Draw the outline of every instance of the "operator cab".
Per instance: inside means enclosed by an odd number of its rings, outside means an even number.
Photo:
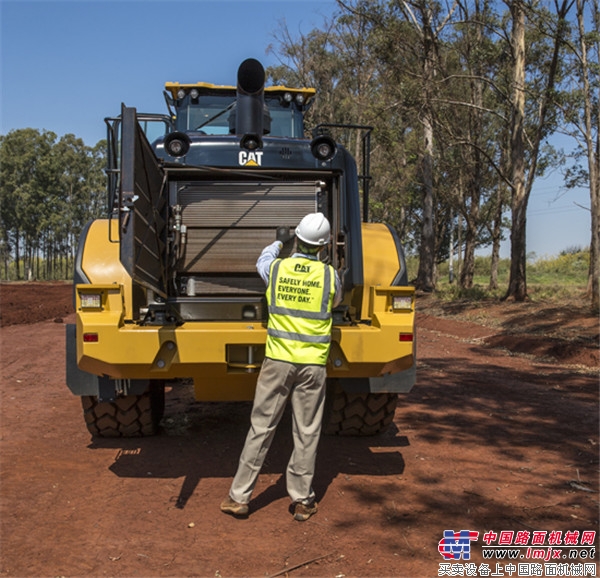
[[[184,84],[170,82],[165,85],[165,98],[174,121],[174,130],[185,133],[197,132],[203,135],[227,135],[235,133],[236,87],[215,85],[206,83]],[[264,120],[265,134],[275,137],[296,138],[304,138],[304,114],[312,104],[316,91],[311,88],[294,89],[282,86],[264,88]]]

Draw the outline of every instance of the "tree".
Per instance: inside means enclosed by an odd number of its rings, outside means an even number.
[[[435,195],[434,184],[434,128],[435,123],[433,97],[435,90],[435,79],[439,69],[438,57],[440,48],[440,35],[456,7],[455,2],[442,19],[438,6],[428,0],[407,1],[401,0],[397,5],[406,20],[411,23],[417,33],[421,58],[421,79],[423,95],[421,114],[421,119],[423,134],[423,153],[421,166],[422,208],[422,217],[418,272],[415,284],[417,288],[429,292],[435,290],[435,262],[436,246],[434,214]]]
[[[12,131],[0,138],[0,177],[3,185],[0,189],[0,248],[3,252],[5,277],[9,276],[9,259],[14,258],[16,279],[21,278],[21,261],[28,277],[49,278],[66,277],[72,264],[79,235],[86,222],[101,215],[105,211],[99,198],[105,198],[104,177],[101,170],[104,165],[104,147],[102,141],[91,149],[73,135],[66,135],[57,142],[55,133],[28,128]]]
[[[525,23],[526,11],[535,16],[531,7],[527,7],[523,0],[511,0],[510,7],[512,18],[512,30],[511,43],[513,58],[513,78],[511,110],[511,179],[512,189],[511,258],[509,286],[505,297],[520,301],[527,300],[526,265],[526,213],[529,198],[538,169],[541,144],[549,132],[549,118],[550,109],[555,106],[555,85],[560,74],[560,55],[566,41],[568,32],[567,15],[575,0],[555,0],[556,16],[553,28],[549,31],[551,42],[551,55],[545,72],[540,79],[543,86],[539,94],[536,113],[527,116],[536,118],[532,125],[532,135],[528,159],[529,169],[526,171],[525,139],[526,89],[526,62]]]
[[[590,262],[587,294],[591,301],[592,310],[598,312],[600,308],[599,298],[600,254],[600,180],[599,121],[600,115],[598,95],[600,88],[600,74],[598,57],[600,53],[600,13],[597,0],[576,0],[577,26],[573,41],[569,45],[573,74],[574,87],[568,93],[563,106],[563,115],[567,128],[565,132],[574,138],[578,146],[574,156],[578,159],[585,159],[587,170],[578,164],[567,172],[567,187],[588,185],[590,192],[591,230],[590,253]],[[590,9],[591,15],[587,20],[592,22],[593,29],[590,33],[586,31],[586,8]]]
[[[0,155],[2,162],[0,169],[0,178],[2,185],[0,192],[0,216],[6,244],[13,248],[16,275],[17,279],[21,278],[20,262],[23,255],[28,261],[27,269],[31,270],[31,260],[43,216],[44,202],[44,191],[50,177],[47,168],[52,145],[56,137],[54,133],[28,128],[9,132],[0,142]]]
[[[512,214],[511,237],[511,262],[509,286],[507,296],[511,296],[520,302],[527,297],[526,276],[526,216],[528,193],[525,187],[525,67],[525,6],[521,0],[514,0],[510,6],[512,18],[512,30],[511,45],[514,62],[513,67],[513,84],[510,149],[511,159],[510,165],[511,169],[512,196],[511,207]]]
[[[61,138],[54,148],[55,157],[59,174],[60,197],[61,209],[54,212],[54,215],[63,217],[62,223],[56,221],[51,233],[55,236],[55,247],[62,248],[62,260],[70,269],[74,259],[76,247],[83,228],[89,220],[100,217],[104,211],[98,202],[98,191],[102,192],[102,200],[105,196],[100,162],[104,162],[104,155],[97,155],[103,140],[93,149],[85,145],[83,141],[72,134],[67,134]]]
[[[497,111],[503,96],[493,81],[499,66],[501,52],[500,43],[494,38],[493,31],[496,25],[496,17],[488,3],[482,0],[475,0],[471,3],[459,1],[459,18],[454,24],[454,35],[450,39],[448,49],[454,57],[448,60],[454,67],[445,71],[446,84],[450,87],[440,98],[446,103],[444,116],[441,120],[446,134],[445,148],[455,148],[454,179],[456,184],[455,209],[467,225],[464,232],[464,253],[459,281],[462,288],[472,288],[475,266],[475,251],[478,246],[487,242],[494,230],[499,244],[501,220],[497,221],[499,226],[495,229],[491,223],[495,214],[494,209],[502,209],[497,204],[497,169],[501,148],[497,146],[498,138],[504,132],[504,121]]]
[[[307,127],[311,127],[320,122],[334,123],[339,121],[342,97],[337,89],[343,72],[339,56],[335,51],[332,44],[333,22],[325,22],[325,30],[316,29],[306,34],[299,34],[298,38],[293,37],[283,20],[274,36],[275,43],[269,45],[268,52],[275,54],[281,64],[277,66],[268,67],[266,71],[267,76],[274,85],[282,84],[290,86],[299,86],[312,87],[317,90],[316,101],[306,118]]]
[[[599,130],[600,114],[600,103],[598,99],[598,90],[599,86],[598,77],[598,57],[600,53],[600,13],[598,0],[594,0],[593,7],[593,20],[595,24],[596,74],[595,90],[596,102],[594,107],[590,80],[591,72],[587,57],[588,47],[584,23],[584,0],[577,0],[578,27],[581,52],[581,74],[584,98],[585,140],[588,164],[591,210],[591,228],[590,261],[588,294],[591,298],[592,309],[596,312],[600,311],[599,281],[600,273],[600,148],[600,134]]]

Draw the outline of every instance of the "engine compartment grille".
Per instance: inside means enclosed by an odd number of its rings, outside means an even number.
[[[306,182],[200,182],[188,183],[178,189],[177,202],[181,206],[182,224],[187,227],[187,240],[185,251],[178,267],[179,273],[196,275],[227,274],[232,275],[254,273],[256,260],[263,248],[275,239],[275,230],[281,226],[295,227],[304,215],[316,211],[318,195],[322,193],[320,182],[310,181]]]

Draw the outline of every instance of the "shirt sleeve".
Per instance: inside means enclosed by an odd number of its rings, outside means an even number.
[[[334,268],[335,282],[335,291],[333,301],[332,308],[334,308],[340,304],[343,298],[342,285],[338,273]]]
[[[267,286],[269,282],[270,267],[273,261],[278,257],[283,245],[280,241],[275,241],[263,249],[256,263],[256,270]]]

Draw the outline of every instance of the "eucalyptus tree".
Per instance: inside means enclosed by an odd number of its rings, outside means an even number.
[[[8,278],[8,262],[12,256],[17,280],[21,278],[21,261],[28,277],[63,278],[68,276],[80,233],[86,222],[105,213],[104,200],[104,177],[102,171],[104,164],[104,148],[101,142],[93,148],[85,146],[82,140],[67,134],[57,142],[55,133],[28,128],[15,130],[0,138],[0,176],[2,184],[0,188],[0,231],[2,235],[1,247],[5,263],[5,274]]]
[[[53,151],[57,162],[59,189],[59,202],[62,208],[54,213],[60,216],[49,229],[53,241],[51,245],[54,251],[59,251],[61,258],[59,262],[71,269],[80,234],[87,222],[102,215],[105,211],[104,203],[99,201],[100,196],[103,202],[105,198],[105,184],[102,172],[104,160],[102,141],[94,148],[87,147],[83,141],[72,134],[66,134],[56,144]]]
[[[446,42],[448,56],[445,60],[444,83],[445,89],[436,100],[439,104],[438,118],[442,129],[443,149],[454,149],[453,174],[452,181],[454,186],[453,205],[466,225],[464,233],[464,254],[460,275],[460,285],[465,289],[473,286],[476,247],[489,241],[490,223],[493,219],[491,212],[494,206],[494,192],[497,187],[497,174],[495,169],[499,162],[498,135],[502,134],[502,117],[496,109],[501,98],[493,80],[499,65],[500,48],[494,34],[496,16],[486,0],[475,0],[468,2],[459,0],[457,17],[452,23],[452,34]]]
[[[44,205],[46,188],[52,180],[50,155],[56,135],[50,132],[29,128],[10,131],[0,142],[0,179],[2,183],[0,190],[0,216],[5,244],[11,247],[14,255],[16,279],[21,279],[21,260],[25,257],[27,270],[32,274],[32,264],[33,252],[38,243],[38,234],[41,228],[46,209]]]
[[[348,124],[360,127],[375,127],[371,159],[371,171],[375,178],[370,199],[371,214],[378,218],[391,207],[381,199],[393,185],[388,178],[389,147],[380,145],[379,135],[389,135],[390,123],[396,122],[382,108],[382,91],[381,72],[374,54],[376,38],[373,21],[377,19],[375,3],[370,0],[359,0],[353,8],[344,10],[325,23],[322,30],[315,30],[293,37],[283,22],[275,35],[276,42],[269,48],[278,58],[281,64],[266,69],[271,82],[314,87],[317,92],[314,105],[306,116],[306,122],[309,129],[322,124]],[[343,130],[339,127],[323,127],[335,134],[337,140],[344,144],[360,163],[362,142],[366,128]]]
[[[420,129],[419,114],[422,93],[418,75],[413,72],[421,67],[419,52],[413,48],[419,43],[418,35],[413,26],[393,13],[385,3],[363,2],[351,6],[344,2],[345,9],[369,22],[368,33],[368,46],[371,53],[371,66],[375,72],[370,76],[372,85],[365,100],[367,120],[373,127],[371,169],[374,177],[370,200],[370,212],[374,220],[384,221],[395,227],[409,252],[419,249],[422,218],[421,189],[421,176],[422,138]]]
[[[466,223],[464,257],[460,283],[464,287],[472,286],[475,248],[485,242],[493,242],[493,265],[489,286],[497,286],[496,272],[507,190],[511,198],[511,275],[506,297],[526,299],[526,209],[534,180],[549,164],[542,147],[556,127],[557,84],[565,73],[560,59],[568,32],[566,18],[574,0],[554,0],[553,12],[535,0],[505,0],[507,11],[499,12],[502,5],[484,0],[449,0],[445,5],[433,0],[337,0],[340,11],[324,27],[293,38],[284,27],[273,50],[280,58],[281,64],[268,70],[273,79],[317,87],[318,95],[309,123],[365,122],[373,126],[372,172],[376,177],[370,204],[373,216],[394,224],[420,256],[416,286],[423,291],[435,290],[436,263],[448,253],[449,238],[453,237],[455,216]]]
[[[423,144],[421,164],[422,216],[419,257],[419,268],[415,284],[420,290],[429,291],[435,290],[436,260],[435,212],[436,197],[434,184],[435,146],[435,108],[433,100],[440,71],[439,61],[441,38],[443,32],[457,6],[456,1],[443,12],[440,4],[431,0],[397,0],[390,3],[390,8],[397,11],[413,28],[417,35],[418,43],[415,47],[421,57],[419,70],[422,94],[420,119],[422,131]]]
[[[403,223],[407,223],[406,232],[418,230],[417,239],[410,239],[407,246],[419,248],[420,268],[416,283],[419,288],[429,290],[435,287],[435,264],[448,255],[448,246],[455,220],[453,215],[460,214],[467,223],[464,264],[461,277],[463,287],[472,285],[475,247],[489,238],[487,219],[491,220],[489,196],[497,187],[497,178],[489,163],[498,163],[496,142],[500,124],[495,109],[500,98],[493,95],[493,83],[489,76],[496,66],[499,49],[491,38],[491,10],[485,2],[477,0],[473,9],[463,3],[443,6],[434,2],[403,2],[395,0],[384,2],[371,2],[371,48],[378,63],[378,99],[375,104],[383,121],[376,125],[376,142],[389,152],[383,181],[389,184],[390,194],[378,198],[374,205],[375,210],[389,213],[389,207],[394,205],[393,182],[402,184],[395,198],[400,201]],[[338,2],[344,9],[355,12],[365,3]]]
[[[268,51],[276,56],[279,61],[278,65],[268,67],[266,73],[271,83],[315,88],[317,92],[314,105],[306,116],[307,129],[320,122],[336,123],[339,119],[341,112],[341,96],[337,89],[344,72],[340,56],[334,51],[333,42],[335,33],[334,20],[324,22],[324,29],[314,29],[307,33],[299,33],[297,37],[292,35],[285,22],[281,21],[278,29],[274,34],[274,42],[269,45]]]
[[[571,83],[566,89],[562,110],[564,122],[564,131],[575,139],[577,147],[574,155],[578,163],[567,171],[567,187],[588,186],[590,193],[591,231],[590,252],[590,263],[588,281],[588,296],[591,300],[592,309],[597,312],[600,308],[599,298],[600,254],[600,140],[599,134],[600,118],[600,66],[599,58],[600,50],[600,13],[598,0],[576,0],[576,16],[577,22],[572,41],[566,54],[568,62],[573,73],[570,79]]]
[[[444,52],[443,38],[457,5],[456,2],[444,8],[432,0],[398,0],[363,2],[338,0],[338,4],[345,10],[353,13],[364,12],[369,7],[368,15],[371,20],[371,45],[376,51],[379,84],[377,93],[387,99],[378,101],[379,112],[383,113],[386,129],[376,137],[387,143],[393,142],[395,131],[398,144],[409,144],[411,149],[396,155],[400,162],[391,165],[397,177],[403,169],[411,179],[413,184],[404,181],[402,185],[406,193],[402,195],[403,204],[410,201],[409,210],[412,216],[404,216],[402,220],[412,219],[417,228],[415,243],[419,249],[419,268],[415,284],[422,291],[434,291],[436,281],[436,261],[446,223],[437,221],[436,215],[445,205],[442,189],[448,184],[439,166],[440,156],[437,144],[439,127],[436,117],[435,99],[443,86],[440,61]]]
[[[506,297],[519,301],[527,300],[526,265],[526,215],[529,198],[535,178],[543,167],[540,162],[541,148],[543,143],[556,127],[556,85],[564,71],[561,65],[561,57],[569,31],[567,16],[575,0],[554,0],[554,13],[527,3],[523,0],[505,0],[510,10],[512,22],[510,41],[512,57],[512,96],[510,104],[511,123],[510,156],[511,172],[511,259],[509,284]],[[526,20],[535,25],[534,32],[539,35],[539,42],[526,45]],[[537,68],[538,75],[526,74],[528,65]],[[528,61],[527,52],[531,53],[538,51]]]

